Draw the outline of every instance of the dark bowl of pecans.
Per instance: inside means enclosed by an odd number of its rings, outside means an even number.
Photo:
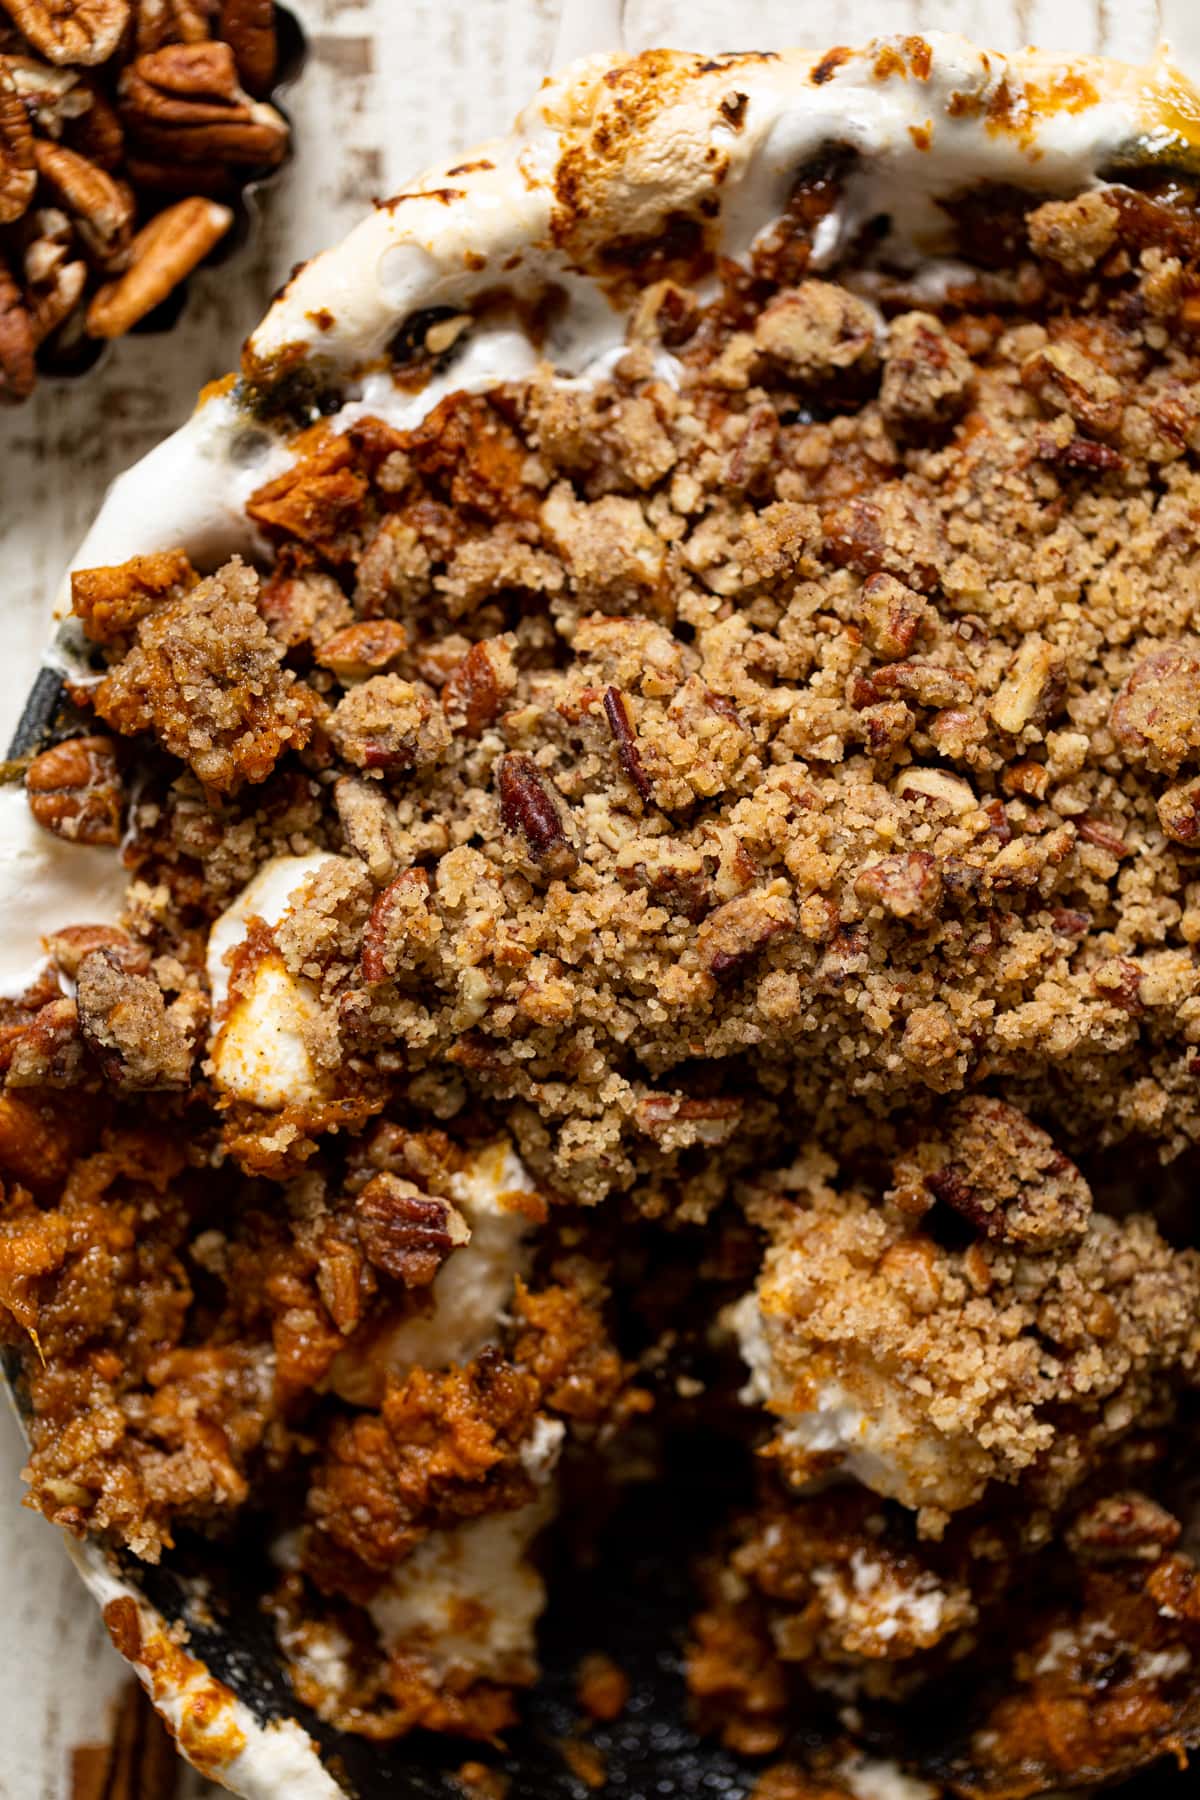
[[[200,263],[226,256],[248,230],[247,193],[281,167],[290,150],[290,123],[275,101],[303,61],[303,35],[294,17],[271,0],[0,0],[0,402],[16,405],[29,397],[42,374],[79,374],[95,365],[106,343],[130,331],[169,329],[182,309],[187,279]]]

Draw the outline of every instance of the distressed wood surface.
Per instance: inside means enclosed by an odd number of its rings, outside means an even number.
[[[836,9],[807,0],[579,0],[563,23],[558,0],[288,0],[309,33],[309,63],[287,103],[296,127],[297,154],[277,185],[261,197],[256,235],[229,263],[196,279],[185,317],[169,337],[127,339],[84,381],[45,383],[28,408],[0,416],[0,579],[6,626],[4,673],[0,681],[0,734],[8,735],[34,669],[55,582],[111,479],[186,417],[199,386],[229,368],[246,333],[292,265],[337,237],[371,204],[428,163],[503,129],[550,64],[557,42],[569,53],[616,45],[615,30],[629,50],[667,42],[702,50],[852,42],[884,30],[953,29],[1004,49],[1032,42],[1047,48],[1142,58],[1164,34],[1184,65],[1200,71],[1200,0],[840,0]],[[6,1726],[0,1760],[0,1800],[70,1800],[71,1747],[104,1740],[123,1669],[50,1528],[19,1507],[21,1447],[14,1421],[0,1413],[0,1717]],[[186,1776],[176,1800],[198,1800],[217,1791]]]

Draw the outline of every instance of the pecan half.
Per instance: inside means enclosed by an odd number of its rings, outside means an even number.
[[[362,1190],[355,1203],[354,1216],[362,1249],[372,1264],[408,1287],[428,1286],[451,1251],[469,1242],[471,1233],[462,1215],[449,1201],[424,1195],[412,1183],[386,1171],[374,1177]]]
[[[20,288],[5,264],[0,259],[0,401],[17,402],[26,398],[33,389],[36,379],[35,355],[36,339],[32,317]]]
[[[31,44],[52,63],[95,65],[105,62],[114,53],[129,21],[129,0],[0,0],[0,4],[21,29]]]
[[[233,224],[233,212],[213,201],[195,195],[163,210],[136,236],[130,249],[131,265],[121,277],[99,288],[87,309],[86,326],[89,335],[110,340],[120,336],[159,305],[203,259]]]
[[[0,224],[11,223],[23,215],[32,200],[37,180],[32,131],[27,111],[10,72],[0,60]]]
[[[134,201],[128,186],[65,146],[38,139],[35,143],[35,156],[39,177],[55,199],[75,219],[80,236],[96,261],[104,268],[119,268],[128,257],[130,231],[134,214]]]
[[[576,867],[577,860],[567,841],[558,806],[545,787],[536,765],[530,756],[511,752],[500,759],[498,769],[501,820],[506,830],[522,835],[531,855],[553,873],[568,873]]]
[[[78,303],[87,279],[87,264],[71,257],[76,235],[68,218],[59,209],[47,208],[38,211],[33,217],[39,234],[26,249],[24,258],[25,278],[34,336],[39,344],[54,332]]]
[[[253,100],[238,84],[234,52],[227,43],[176,44],[142,57],[121,73],[119,104],[122,121],[139,151],[150,157],[184,162],[269,167],[281,161],[287,144],[287,125],[271,105]]]
[[[220,37],[227,41],[233,50],[240,79],[251,95],[261,96],[269,91],[275,77],[277,65],[277,41],[273,0],[222,0],[218,28]]]
[[[26,772],[25,784],[29,807],[36,822],[60,837],[79,843],[116,845],[120,842],[122,794],[112,742],[104,737],[76,737],[55,745],[36,756]]]
[[[1156,1562],[1164,1550],[1173,1548],[1182,1534],[1181,1522],[1157,1502],[1140,1492],[1133,1490],[1107,1495],[1094,1502],[1076,1517],[1067,1530],[1066,1542],[1076,1555],[1090,1561],[1108,1562],[1132,1558]]]
[[[208,22],[212,9],[207,0],[134,0],[133,43],[135,54],[139,56],[173,43],[197,43],[207,40],[211,35]]]

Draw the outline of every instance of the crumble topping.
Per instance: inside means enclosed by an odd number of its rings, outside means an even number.
[[[1190,189],[1115,187],[1065,200],[975,196],[955,207],[964,258],[941,288],[871,265],[814,275],[804,193],[744,269],[726,264],[704,298],[675,271],[640,288],[622,356],[588,386],[544,367],[482,393],[450,392],[410,431],[370,417],[312,426],[246,510],[273,549],[270,568],[193,569],[182,550],[76,576],[74,606],[105,673],[77,695],[117,736],[69,739],[27,784],[35,816],[68,843],[122,838],[131,881],[123,923],[53,933],[48,971],[0,1011],[0,1298],[32,1402],[31,1501],[51,1518],[158,1558],[181,1529],[229,1530],[263,1492],[296,1496],[270,1602],[294,1691],[335,1726],[381,1739],[421,1727],[489,1740],[517,1719],[516,1689],[536,1680],[537,1539],[581,1479],[607,1489],[697,1418],[757,1471],[757,1496],[714,1533],[687,1660],[695,1719],[744,1756],[793,1755],[792,1725],[835,1703],[860,1723],[761,1778],[760,1795],[866,1794],[895,1772],[865,1755],[932,1692],[962,1715],[929,1752],[913,1712],[896,1782],[978,1800],[1114,1778],[1196,1732],[1199,1615],[1184,1453],[1200,1355],[1200,1263],[1161,1170],[1200,1141],[1200,609],[1195,554],[1199,233]]]

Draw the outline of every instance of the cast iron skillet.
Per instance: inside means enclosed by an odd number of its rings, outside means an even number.
[[[275,1576],[263,1547],[278,1529],[278,1516],[250,1515],[230,1538],[185,1534],[155,1567],[120,1552],[115,1559],[122,1575],[169,1622],[187,1626],[189,1649],[263,1721],[294,1717],[318,1745],[327,1764],[353,1800],[461,1800],[463,1790],[452,1774],[466,1760],[489,1762],[512,1779],[512,1800],[580,1800],[587,1790],[569,1771],[561,1746],[581,1731],[575,1674],[584,1655],[601,1648],[614,1657],[631,1681],[631,1701],[618,1721],[589,1729],[587,1738],[603,1755],[608,1773],[602,1800],[747,1800],[756,1770],[688,1728],[682,1650],[696,1595],[692,1572],[720,1520],[751,1495],[750,1466],[721,1438],[682,1429],[664,1450],[665,1478],[632,1487],[599,1532],[585,1567],[557,1536],[547,1556],[549,1603],[539,1634],[543,1678],[522,1703],[522,1722],[500,1751],[419,1733],[394,1744],[376,1744],[334,1731],[297,1701],[285,1676],[263,1599]],[[969,1739],[987,1694],[943,1687],[891,1717],[875,1717],[858,1739],[872,1755],[903,1757],[936,1781],[967,1765]],[[44,668],[35,680],[9,749],[10,758],[26,757],[77,728],[56,673]],[[1110,1790],[1120,1800],[1184,1800],[1192,1780],[1164,1761]],[[840,1735],[834,1708],[817,1702],[794,1722],[789,1743],[768,1760],[798,1756]],[[1196,1167],[1155,1176],[1167,1191],[1164,1206],[1182,1229],[1193,1224]],[[16,1352],[7,1351],[2,1363],[20,1412],[27,1410]],[[1127,1186],[1145,1189],[1133,1171]]]

